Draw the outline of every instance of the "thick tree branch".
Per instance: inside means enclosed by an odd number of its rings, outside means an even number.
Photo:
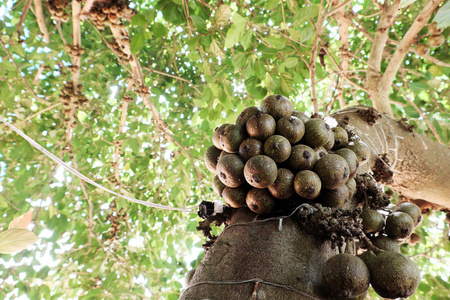
[[[387,4],[391,1],[386,0],[385,4],[382,9],[378,24],[377,31],[374,38],[369,56],[368,64],[367,87],[370,92],[374,107],[381,111],[386,113],[392,116],[392,110],[388,101],[380,100],[378,93],[378,89],[381,88],[379,82],[379,75],[385,46],[388,39],[389,28],[393,23],[393,21],[399,10],[400,0],[396,0],[391,5]]]
[[[388,99],[390,88],[399,69],[402,63],[404,58],[408,52],[417,35],[422,28],[426,25],[430,17],[433,12],[439,5],[444,0],[432,0],[427,3],[420,13],[416,18],[407,32],[401,41],[397,49],[391,59],[389,64],[381,78],[379,85],[384,91],[377,100],[380,104],[388,102],[387,98]],[[382,108],[381,111],[385,112]],[[380,106],[384,107],[383,105]]]
[[[42,4],[41,0],[34,0],[35,8],[35,13],[37,22],[42,34],[43,34],[44,39],[45,43],[49,43],[50,40],[48,31],[45,24],[43,11]]]
[[[340,70],[344,72],[348,71],[349,65],[349,57],[348,53],[350,47],[348,38],[349,36],[349,32],[348,28],[350,24],[349,20],[346,18],[346,14],[345,7],[348,3],[348,1],[344,3],[342,0],[336,0],[332,2],[333,6],[336,6],[335,11],[335,16],[338,26],[338,33],[342,44],[340,48]],[[339,82],[337,97],[341,108],[341,109],[345,107],[344,98],[344,88],[346,80],[344,79]],[[341,7],[343,9],[337,9]]]

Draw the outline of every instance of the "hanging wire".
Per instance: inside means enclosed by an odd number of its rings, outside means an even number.
[[[194,283],[186,288],[183,292],[182,295],[189,289],[198,285],[232,285],[248,283],[253,283],[264,284],[292,291],[307,297],[311,299],[319,299],[315,297],[297,289],[293,287],[266,281],[262,279],[258,278],[254,278],[252,279],[245,280],[239,281],[240,280],[220,281],[203,281]]]
[[[0,120],[18,134],[30,143],[34,147],[36,148],[48,157],[63,167],[68,171],[80,179],[100,189],[116,196],[138,204],[150,207],[166,210],[173,210],[185,212],[190,213],[196,213],[193,207],[189,208],[182,208],[167,206],[137,199],[115,192],[97,183],[79,172],[54,155],[24,133],[11,124],[1,117],[0,116]]]

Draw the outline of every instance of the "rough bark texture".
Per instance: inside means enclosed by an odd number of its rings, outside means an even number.
[[[291,219],[284,219],[280,230],[278,219],[262,222],[252,222],[256,215],[246,208],[241,208],[234,214],[229,227],[225,229],[207,253],[194,275],[190,283],[190,287],[182,294],[181,299],[225,299],[229,300],[238,299],[323,299],[320,281],[322,266],[326,259],[337,252],[331,249],[329,242],[322,242],[311,235],[302,231],[296,222]],[[251,282],[231,284],[226,282],[251,280],[252,279],[260,279],[266,282]],[[232,225],[242,223],[242,225]]]
[[[229,226],[223,231],[207,253],[180,299],[240,299],[326,299],[320,278],[323,264],[328,258],[336,253],[331,247],[329,242],[325,242],[303,231],[293,217],[284,219],[281,227],[278,219],[253,222],[256,215],[244,207],[234,214]],[[378,155],[386,153],[393,173],[392,181],[389,185],[406,196],[413,199],[421,198],[430,202],[450,207],[450,150],[446,147],[408,130],[405,126],[387,116],[367,107],[359,106],[338,112],[333,116],[340,122],[349,122],[349,128],[370,146],[372,153],[369,162],[362,169],[372,168],[376,164]]]
[[[387,185],[409,199],[420,199],[449,208],[450,204],[450,149],[428,138],[413,132],[408,131],[401,123],[384,114],[372,125],[361,115],[361,111],[369,111],[368,107],[360,107],[354,107],[338,112],[334,116],[339,122],[348,117],[349,126],[373,151],[368,165],[359,171],[365,171],[368,167],[372,169],[379,155],[386,154],[393,173],[392,182]],[[379,114],[375,110],[373,114]]]

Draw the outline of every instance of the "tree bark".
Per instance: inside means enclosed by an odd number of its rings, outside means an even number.
[[[326,299],[321,282],[321,273],[324,262],[330,257],[336,254],[329,241],[324,241],[304,231],[295,220],[295,215],[280,221],[280,217],[254,221],[256,215],[243,206],[233,216],[229,224],[206,254],[185,291],[181,294],[181,299],[240,299]],[[381,114],[369,107],[358,106],[337,112],[334,116],[339,122],[348,122],[348,128],[370,147],[371,155],[367,164],[362,166],[360,172],[369,170],[375,165],[379,154],[387,154],[386,164],[390,164],[393,176],[389,186],[412,199],[420,198],[450,208],[450,149],[416,133],[408,131],[405,127],[385,114]],[[371,126],[367,120],[375,121]]]
[[[428,138],[413,132],[408,131],[405,127],[385,114],[380,114],[380,118],[371,126],[362,115],[362,111],[368,112],[371,108],[359,106],[340,111],[333,115],[339,122],[348,117],[349,126],[370,148],[372,153],[369,163],[358,171],[366,171],[373,168],[379,155],[386,154],[393,173],[392,182],[386,184],[395,191],[410,199],[420,199],[449,208],[450,204],[450,149]]]
[[[318,240],[313,236],[304,232],[294,220],[290,218],[282,220],[282,227],[279,226],[279,219],[270,220],[266,222],[252,222],[256,215],[247,208],[242,206],[233,216],[229,226],[222,232],[218,239],[206,253],[204,259],[196,270],[188,288],[183,293],[180,299],[207,299],[214,300],[224,299],[228,300],[257,299],[322,299],[321,276],[322,267],[327,258],[336,254],[336,250],[331,250],[330,243]]]

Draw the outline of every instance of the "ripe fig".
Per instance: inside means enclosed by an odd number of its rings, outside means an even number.
[[[445,39],[444,35],[440,34],[438,35],[434,35],[429,37],[428,39],[428,43],[430,47],[438,47],[440,46],[444,43]]]
[[[361,213],[360,217],[362,220],[363,229],[364,233],[374,233],[379,232],[383,229],[384,225],[384,219],[381,213],[376,210],[371,209],[367,208],[364,208]]]
[[[311,119],[306,115],[306,114],[302,112],[297,110],[293,110],[292,115],[293,116],[299,118],[304,123],[305,123],[309,120]]]
[[[334,135],[334,139],[335,141],[332,149],[336,150],[344,147],[348,144],[349,140],[347,131],[344,128],[340,127],[335,127],[331,129]]]
[[[235,188],[239,186],[245,182],[244,173],[244,163],[242,159],[239,155],[234,154],[226,155],[219,159],[216,169],[217,174],[222,182],[229,187]]]
[[[405,202],[399,204],[395,206],[394,211],[398,211],[406,213],[412,218],[414,222],[414,226],[417,226],[421,220],[422,219],[421,210],[416,204],[407,202]]]
[[[305,131],[305,127],[303,122],[299,118],[292,116],[288,117],[283,117],[277,121],[276,133],[280,135],[285,137],[291,144],[294,144],[301,140],[304,135]]]
[[[227,185],[223,184],[218,175],[215,175],[213,179],[212,186],[213,186],[213,190],[219,197],[223,197],[222,196],[223,191],[226,186]]]
[[[431,36],[436,35],[442,34],[443,30],[444,32],[444,27],[437,28],[438,24],[437,22],[432,22],[432,23],[428,25],[428,31]]]
[[[222,193],[222,196],[226,204],[227,205],[234,208],[238,208],[246,204],[246,198],[249,187],[246,185],[241,185],[240,187],[234,188],[225,187]]]
[[[294,188],[296,193],[300,196],[307,199],[312,200],[318,197],[320,193],[322,186],[319,176],[315,173],[309,170],[304,170],[297,173],[294,179]]]
[[[284,168],[280,168],[278,171],[277,178],[273,184],[268,187],[269,192],[276,198],[279,199],[287,199],[291,197],[294,193],[294,174],[289,170]]]
[[[219,126],[215,129],[212,139],[212,141],[215,147],[221,150],[223,150],[222,147],[220,140],[221,135],[223,134],[225,129],[229,124],[223,124]]]
[[[220,155],[222,151],[214,146],[210,146],[206,151],[204,157],[205,164],[208,170],[213,173],[216,173],[216,168],[219,158]]]
[[[291,153],[291,145],[289,141],[284,137],[280,135],[271,135],[264,143],[263,148],[264,154],[268,156],[273,159],[276,163],[280,163],[286,160],[290,157]]]
[[[274,160],[267,156],[263,155],[258,155],[251,158],[246,162],[244,170],[244,175],[247,182],[252,186],[258,188],[266,188],[275,182],[277,175],[277,166]]]
[[[396,252],[400,253],[400,249],[399,245],[396,241],[389,237],[384,235],[378,235],[378,236],[374,238],[371,240],[373,245],[383,250],[388,251]]]
[[[249,118],[257,114],[262,112],[260,108],[255,106],[252,106],[245,108],[239,115],[236,120],[236,125],[240,126],[241,127],[246,128],[246,124]]]
[[[410,236],[414,228],[414,222],[412,218],[406,213],[397,211],[390,214],[386,219],[385,231],[388,236],[393,239],[398,241],[403,240]]]
[[[236,153],[239,151],[239,147],[242,142],[247,138],[245,130],[238,126],[238,125],[231,124],[227,126],[226,126],[220,136],[220,143],[223,150],[228,152],[229,153]]]
[[[291,101],[287,98],[281,95],[272,95],[267,97],[262,101],[261,108],[263,112],[269,114],[277,121],[283,117],[290,117],[293,111],[293,106]]]
[[[429,54],[430,50],[430,46],[426,45],[428,44],[421,43],[421,44],[416,45],[415,50],[416,54],[421,57],[426,55]]]
[[[382,297],[392,299],[410,297],[416,290],[420,281],[420,271],[413,261],[399,253],[388,251],[384,251],[379,253],[372,263],[370,265],[370,282],[376,293]]]
[[[259,140],[264,140],[274,134],[276,129],[276,124],[275,120],[271,115],[263,113],[257,113],[257,114],[249,118],[246,124],[246,129],[249,136]]]
[[[314,118],[305,123],[305,134],[301,142],[313,148],[320,147],[326,144],[329,139],[329,135],[330,127],[326,124],[324,120],[318,118]]]
[[[268,214],[272,211],[275,206],[275,200],[267,189],[251,188],[247,194],[246,203],[250,210],[260,215],[264,215]]]
[[[337,154],[330,154],[325,156],[318,160],[314,167],[314,170],[317,174],[321,180],[323,187],[329,189],[334,189],[338,188],[346,183],[349,177],[349,167],[345,159]]]
[[[295,171],[306,170],[312,170],[315,164],[319,158],[316,152],[310,147],[305,145],[300,144],[292,147],[291,150],[291,154],[287,161],[287,164],[291,170]]]
[[[263,143],[260,141],[256,139],[252,138],[248,138],[242,142],[239,148],[239,154],[244,161],[246,161],[252,157],[258,155],[262,155],[263,153]]]
[[[359,257],[346,253],[338,254],[329,258],[325,263],[322,270],[322,281],[327,288],[328,294],[332,296],[350,298],[359,296],[368,290],[370,281],[370,275],[369,270],[364,262]]]

